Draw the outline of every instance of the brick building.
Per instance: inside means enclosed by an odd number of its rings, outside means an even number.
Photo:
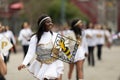
[[[111,28],[114,32],[120,31],[120,0],[71,0],[71,2],[77,6],[83,13],[87,15],[87,16],[91,22],[96,23],[104,24]]]

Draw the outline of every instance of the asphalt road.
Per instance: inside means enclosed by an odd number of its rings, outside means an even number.
[[[97,60],[96,53],[96,48],[94,53],[95,59],[95,65],[94,67],[90,66],[89,67],[87,63],[87,59],[85,60],[84,67],[84,80],[120,80],[120,46],[114,46],[110,49],[109,49],[105,47],[103,49],[102,60],[100,61]],[[7,67],[8,71],[6,77],[5,75],[6,79],[7,80],[35,80],[37,79],[33,77],[31,73],[28,73],[30,72],[26,69],[24,69],[20,71],[17,70],[18,65],[22,63],[23,57],[23,53],[21,47],[17,47],[17,51],[18,50],[17,54],[12,53],[10,57],[10,60],[8,64],[7,63]],[[65,68],[63,78],[63,80],[68,80],[67,78],[68,68],[68,64],[64,63],[65,64]],[[76,80],[76,74],[75,69],[72,76],[72,80]]]

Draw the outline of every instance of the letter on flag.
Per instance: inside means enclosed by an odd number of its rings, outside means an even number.
[[[3,37],[0,41],[0,52],[4,53],[12,48],[13,46],[9,40],[5,37]]]

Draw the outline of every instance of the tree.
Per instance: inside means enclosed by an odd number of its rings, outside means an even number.
[[[32,28],[35,30],[37,27],[36,26],[38,25],[36,24],[39,16],[44,13],[46,14],[47,12],[47,8],[50,6],[45,4],[47,3],[45,2],[50,3],[52,2],[49,0],[19,0],[23,2],[24,6],[24,8],[18,12],[18,16],[19,18],[22,22],[27,21],[31,23],[32,24]],[[11,0],[14,2],[16,2],[16,0]]]
[[[66,22],[64,23],[68,22],[69,24],[70,20],[72,20],[73,18],[77,18],[76,17],[81,19],[85,21],[88,21],[88,18],[85,16],[87,15],[85,15],[74,5],[68,0],[66,0],[65,5],[65,16]],[[61,21],[60,22],[61,16],[61,0],[53,0],[53,1],[50,6],[48,10],[48,14],[53,18],[54,22],[58,23],[59,25]]]

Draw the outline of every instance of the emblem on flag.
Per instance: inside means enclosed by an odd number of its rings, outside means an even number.
[[[72,39],[68,37],[63,36],[59,34],[58,34],[54,43],[52,51],[51,56],[59,59],[65,62],[69,63],[73,63],[74,61],[74,57],[75,59],[76,52],[80,43],[81,42]]]
[[[13,47],[13,46],[10,42],[6,37],[2,37],[4,38],[0,39],[0,52],[4,53]]]

